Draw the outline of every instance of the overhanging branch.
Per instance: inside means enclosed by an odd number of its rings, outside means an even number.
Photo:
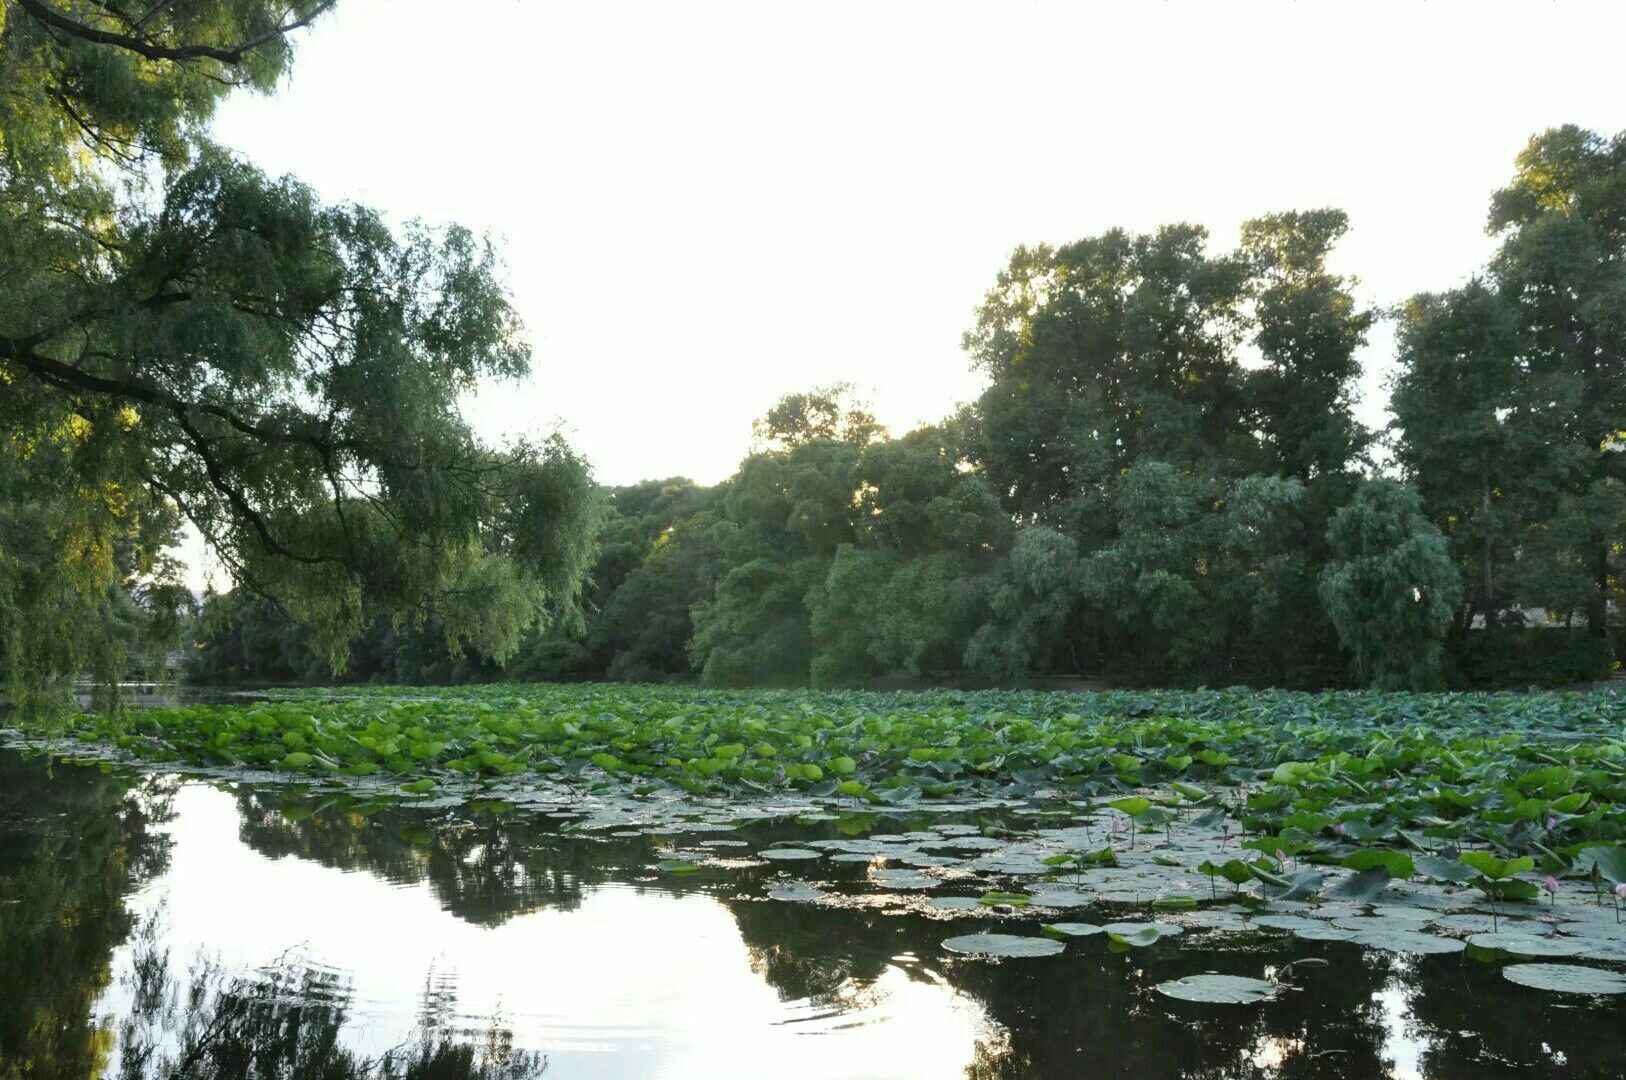
[[[150,60],[162,60],[180,63],[202,59],[209,59],[236,66],[253,49],[307,26],[337,1],[325,0],[304,17],[269,29],[235,46],[225,47],[198,44],[168,46],[144,37],[97,28],[75,20],[54,5],[43,0],[18,0],[22,9],[37,20],[59,31],[88,42],[112,46],[134,52]],[[158,9],[131,26],[131,30],[139,30]]]

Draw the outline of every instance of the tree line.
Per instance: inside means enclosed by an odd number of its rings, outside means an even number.
[[[1407,686],[1571,681],[1608,670],[1626,528],[1625,140],[1565,127],[1535,137],[1490,207],[1498,253],[1465,285],[1381,312],[1364,308],[1326,260],[1349,223],[1332,209],[1251,220],[1228,250],[1191,224],[1016,250],[977,312],[964,348],[988,389],[940,423],[891,435],[841,387],[788,395],[763,417],[735,475],[711,488],[677,478],[605,490],[563,439],[490,445],[468,427],[457,402],[475,384],[524,376],[531,354],[492,244],[460,227],[392,226],[370,206],[325,201],[295,177],[270,176],[209,139],[208,122],[225,93],[271,91],[291,68],[294,37],[334,8],[334,0],[244,0],[131,6],[19,0],[0,6],[0,545],[0,664],[12,705],[43,710],[81,673],[112,681],[137,657],[180,647],[197,677],[415,679],[566,676],[841,685],[892,673],[1003,684],[1050,672],[1127,681]],[[1400,327],[1391,429],[1369,432],[1351,411],[1359,348],[1380,316]],[[199,532],[234,584],[195,611],[170,551],[183,522]]]
[[[1605,676],[1613,665],[1626,513],[1626,140],[1563,127],[1534,137],[1490,207],[1497,254],[1461,288],[1413,297],[1389,313],[1364,308],[1327,260],[1349,223],[1336,209],[1275,214],[1244,223],[1236,248],[1218,251],[1202,227],[1175,224],[1144,235],[1115,230],[1059,247],[1018,248],[985,297],[963,346],[988,389],[942,422],[890,436],[844,386],[787,395],[756,424],[752,449],[729,480],[709,488],[678,477],[604,490],[605,517],[577,619],[536,631],[503,663],[470,648],[447,650],[433,625],[379,622],[348,658],[353,675],[405,680],[510,677],[695,678],[706,684],[858,685],[888,674],[1005,685],[1043,674],[1074,674],[1127,682],[1399,687],[1561,684]],[[206,677],[321,677],[297,629],[242,590],[209,600],[197,625],[194,671]],[[1382,316],[1399,326],[1389,429],[1372,432],[1353,415],[1360,346]]]

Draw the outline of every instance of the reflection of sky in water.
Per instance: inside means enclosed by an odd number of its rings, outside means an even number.
[[[1045,913],[942,921],[908,909],[920,895],[877,896],[862,864],[745,867],[629,885],[660,852],[649,836],[593,840],[560,834],[557,823],[521,814],[382,809],[372,818],[335,803],[165,783],[148,806],[166,840],[134,842],[135,820],[122,825],[127,847],[109,847],[107,783],[16,767],[0,774],[0,878],[22,888],[25,919],[6,924],[20,947],[0,938],[0,1032],[35,1029],[29,1009],[83,1016],[77,987],[105,987],[95,1010],[103,1022],[73,1075],[101,1073],[100,1051],[127,1015],[151,1024],[152,1010],[133,1009],[126,977],[145,948],[116,905],[159,928],[173,979],[181,984],[201,952],[246,975],[287,956],[286,972],[334,972],[351,993],[345,1039],[351,1050],[375,1056],[411,1038],[429,988],[455,993],[449,1025],[477,1039],[492,1025],[512,1030],[515,1046],[548,1055],[554,1076],[991,1077],[1073,1076],[1155,1080],[1342,1080],[1346,1077],[1483,1080],[1490,1076],[1621,1077],[1626,1043],[1618,1001],[1541,997],[1502,978],[1498,965],[1462,956],[1408,956],[1281,936],[1190,933],[1154,947],[1115,955],[1099,937],[1069,943],[1065,953],[1042,961],[984,962],[946,955],[942,939],[972,927],[1033,934]],[[1284,978],[1290,988],[1260,1007],[1172,1002],[1154,990],[1160,982],[1203,972]],[[842,899],[815,905],[756,900],[771,881],[814,878]],[[742,828],[740,845],[803,839],[838,826],[819,823]],[[32,862],[34,837],[42,857],[63,859],[61,882]],[[45,970],[64,979],[60,992],[39,992]],[[987,882],[952,882],[943,892],[973,893]],[[896,832],[907,821],[871,822]]]
[[[1421,1062],[1425,1045],[1410,1018],[1412,995],[1398,978],[1394,978],[1373,997],[1381,1009],[1385,1038],[1382,1050],[1384,1060],[1389,1063],[1392,1077],[1396,1080],[1422,1080]]]
[[[163,940],[178,978],[202,949],[232,968],[257,968],[295,947],[310,960],[342,970],[353,979],[354,996],[347,1034],[356,1048],[374,1054],[401,1043],[415,1023],[428,971],[456,982],[459,1010],[475,1027],[495,1013],[513,1030],[516,1046],[544,1051],[551,1060],[550,1076],[761,1076],[767,1068],[777,1077],[937,1077],[961,1073],[973,1059],[977,1042],[1001,1040],[979,1006],[935,975],[927,961],[902,953],[873,984],[844,984],[837,1003],[786,1002],[762,979],[727,907],[707,895],[676,896],[622,885],[588,889],[575,911],[538,910],[492,928],[475,926],[442,909],[426,882],[398,887],[365,872],[343,872],[295,858],[269,859],[238,840],[238,809],[230,793],[190,784],[175,795],[171,867],[129,902],[143,918],[162,905]],[[97,1009],[103,1016],[123,1011],[125,991],[116,979]],[[126,944],[115,961],[115,974],[127,968],[132,949]]]

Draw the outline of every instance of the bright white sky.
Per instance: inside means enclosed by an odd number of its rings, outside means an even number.
[[[709,483],[729,476],[747,446],[751,421],[784,392],[838,380],[855,382],[894,431],[939,418],[978,391],[958,343],[982,295],[1016,244],[1068,241],[1112,227],[1196,220],[1229,247],[1242,219],[1271,210],[1339,205],[1353,217],[1337,266],[1362,278],[1362,297],[1377,305],[1457,283],[1487,256],[1486,203],[1532,132],[1568,121],[1611,132],[1626,127],[1619,76],[1626,4],[1570,0],[1385,2],[1048,2],[544,2],[523,0],[347,0],[302,37],[292,77],[275,97],[234,97],[218,115],[216,136],[273,172],[293,172],[331,199],[362,199],[401,220],[457,221],[497,236],[536,352],[533,378],[483,394],[469,407],[490,437],[562,427],[610,484],[681,473]],[[1381,424],[1387,330],[1367,349],[1364,417]]]

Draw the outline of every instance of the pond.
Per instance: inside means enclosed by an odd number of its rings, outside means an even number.
[[[1038,942],[1041,922],[1121,919],[1110,910],[960,909],[984,889],[948,881],[926,893],[903,867],[879,875],[880,859],[745,858],[769,845],[828,854],[855,839],[906,835],[922,821],[883,813],[753,821],[675,836],[673,827],[582,831],[566,812],[477,803],[427,808],[120,766],[83,766],[0,750],[0,1077],[211,1075],[254,1075],[946,1077],[1481,1077],[1504,1074],[1616,1078],[1626,1071],[1626,998],[1544,993],[1505,980],[1496,963],[1463,954],[1415,955],[1265,931],[1212,933],[1195,924],[1148,947],[1123,949],[1099,933],[1055,943],[1056,955],[997,959],[948,951],[944,940],[989,930]],[[1189,1003],[1157,992],[1156,985],[1209,971],[1271,982],[1268,999],[1246,1004]],[[964,815],[962,836],[1023,823]]]

